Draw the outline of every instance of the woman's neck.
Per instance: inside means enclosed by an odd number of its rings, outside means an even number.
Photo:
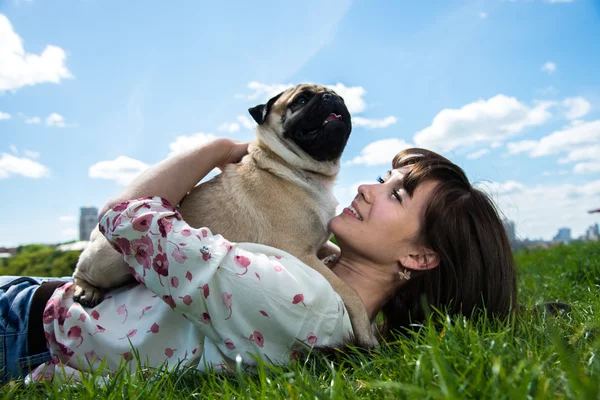
[[[344,258],[343,253],[331,269],[338,277],[355,290],[363,302],[371,323],[375,318],[383,306],[393,297],[398,289],[403,285],[404,281],[400,279],[395,266],[383,266],[375,265],[349,258]]]

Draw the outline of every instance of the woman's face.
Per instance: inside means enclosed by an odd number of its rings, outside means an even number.
[[[417,186],[412,197],[403,189],[403,178],[410,166],[390,171],[381,179],[380,183],[368,184],[359,186],[357,195],[351,205],[347,206],[342,213],[331,220],[329,225],[342,251],[350,251],[371,261],[383,265],[400,261],[404,258],[423,251],[418,242],[418,236],[421,231],[425,209],[432,192],[437,185],[437,181],[426,181]]]

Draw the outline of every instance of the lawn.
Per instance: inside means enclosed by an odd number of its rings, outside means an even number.
[[[431,319],[440,322],[434,326],[430,321],[414,334],[398,335],[397,339],[368,354],[356,352],[331,360],[315,355],[282,369],[261,365],[258,375],[235,373],[229,376],[201,375],[192,371],[146,374],[132,377],[119,373],[105,386],[94,384],[93,380],[76,385],[24,387],[16,381],[0,389],[1,398],[113,399],[218,398],[286,399],[379,398],[434,399],[529,399],[566,398],[587,399],[600,397],[600,362],[596,356],[600,343],[600,322],[597,316],[600,309],[600,242],[560,246],[548,250],[520,251],[516,255],[519,272],[519,296],[524,309],[510,324],[484,320],[470,322],[463,318],[448,319],[441,313],[433,311]],[[534,305],[548,301],[567,301],[572,307],[571,311],[554,316],[547,312],[533,312]]]

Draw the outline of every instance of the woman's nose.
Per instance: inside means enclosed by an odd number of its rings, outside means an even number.
[[[373,190],[376,185],[370,184],[363,184],[358,186],[358,195],[363,198],[364,202],[371,203],[373,198]]]

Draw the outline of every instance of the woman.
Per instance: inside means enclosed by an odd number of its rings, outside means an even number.
[[[51,282],[40,285],[33,279],[8,283],[0,289],[4,348],[12,348],[11,354],[1,354],[6,370],[4,380],[20,376],[32,368],[28,380],[74,377],[101,368],[105,374],[125,363],[132,373],[137,367],[137,361],[150,367],[192,366],[202,371],[231,369],[238,362],[251,369],[259,357],[274,363],[284,363],[301,350],[315,346],[335,346],[351,340],[352,328],[342,300],[323,277],[284,251],[257,244],[234,244],[205,228],[191,229],[172,205],[179,203],[186,193],[212,169],[240,159],[247,151],[247,144],[220,139],[152,167],[103,208],[99,219],[102,233],[124,257],[138,284],[114,290],[96,307],[88,310],[73,302],[73,285]],[[337,261],[331,263],[332,270],[359,294],[372,321],[381,310],[386,318],[383,336],[424,317],[420,302],[423,295],[429,305],[467,314],[480,308],[504,318],[514,307],[516,299],[515,272],[507,237],[490,199],[470,185],[461,169],[437,154],[417,148],[401,152],[393,161],[394,169],[373,185],[360,185],[355,201],[329,224],[339,244]]]

